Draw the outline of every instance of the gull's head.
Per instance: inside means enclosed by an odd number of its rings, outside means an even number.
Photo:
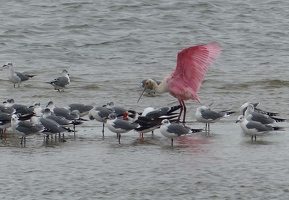
[[[206,106],[200,106],[196,109],[198,110],[196,111],[201,113],[206,110],[210,110],[210,108]]]
[[[49,108],[45,108],[44,113],[46,116],[53,114],[52,113],[50,109]]]
[[[8,62],[4,65],[2,66],[5,67],[9,67],[7,68],[13,67],[12,62]]]
[[[163,119],[165,120],[162,120],[161,125],[169,125],[170,123],[171,122],[167,119]]]
[[[244,115],[246,110],[247,110],[249,105],[251,104],[253,107],[253,109],[259,105],[259,103],[253,103],[247,102],[243,104],[240,109],[241,114]]]
[[[65,68],[62,72],[62,76],[69,76],[69,74],[67,70]]]
[[[14,113],[11,117],[11,122],[17,123],[18,121],[18,116],[15,114]]]
[[[253,113],[254,111],[254,105],[253,104],[249,104],[247,107],[247,109],[245,111],[244,116],[248,116],[248,115]]]
[[[247,108],[248,111],[253,112],[254,110],[254,105],[253,104],[249,104]]]
[[[111,113],[108,117],[109,120],[113,120],[117,118],[116,114],[115,113]]]
[[[244,121],[244,115],[240,115],[237,120],[236,123]]]
[[[247,108],[250,103],[248,102],[244,103],[240,108],[240,112],[243,116],[244,115],[246,110],[247,110]]]
[[[110,108],[114,107],[114,102],[110,101],[111,102],[108,102],[106,106]]]
[[[49,101],[46,107],[52,109],[54,108],[54,104],[53,101]]]
[[[65,68],[62,72],[63,73],[68,74],[68,72]]]
[[[7,101],[4,101],[3,104],[7,107],[11,107],[14,103],[14,99],[7,99]]]
[[[41,107],[40,102],[36,102],[32,105],[35,107],[40,107],[40,105]]]

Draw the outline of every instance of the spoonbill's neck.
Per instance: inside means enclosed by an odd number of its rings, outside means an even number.
[[[152,86],[156,93],[161,94],[168,92],[167,84],[166,79],[167,78],[163,79],[161,83],[158,85],[154,80],[152,83],[153,85]]]

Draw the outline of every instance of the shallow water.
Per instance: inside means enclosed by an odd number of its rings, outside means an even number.
[[[17,103],[32,105],[36,100],[45,106],[51,99],[59,108],[70,103],[81,103],[99,105],[112,101],[121,106],[141,111],[148,106],[158,107],[177,104],[176,100],[167,94],[150,97],[145,96],[137,103],[141,90],[139,86],[140,81],[147,78],[161,79],[175,69],[177,52],[186,47],[218,40],[224,51],[207,73],[199,94],[203,104],[214,102],[213,108],[217,110],[230,109],[237,111],[244,102],[248,101],[261,103],[260,107],[266,110],[280,112],[282,117],[288,118],[287,102],[289,85],[287,68],[288,52],[288,32],[287,28],[289,4],[285,1],[274,1],[268,0],[260,2],[219,0],[205,3],[197,1],[132,1],[56,1],[45,2],[35,1],[7,1],[1,4],[0,56],[3,66],[8,60],[12,62],[16,70],[37,75],[32,79],[21,84],[21,88],[15,88],[7,79],[7,69],[0,70],[1,95],[2,101],[13,97]],[[106,129],[105,139],[102,139],[101,124],[95,121],[89,121],[78,127],[75,141],[72,134],[65,134],[66,142],[51,141],[47,144],[43,142],[43,137],[38,135],[29,137],[25,148],[19,144],[19,139],[11,134],[0,142],[2,160],[0,165],[2,185],[0,195],[1,199],[253,199],[285,199],[288,195],[288,133],[288,123],[283,123],[285,131],[269,134],[263,137],[258,137],[256,142],[251,142],[250,137],[244,135],[239,125],[235,123],[239,114],[237,113],[211,126],[211,132],[208,137],[203,133],[182,137],[175,141],[174,147],[170,147],[170,140],[162,136],[158,129],[153,136],[146,134],[144,140],[140,140],[137,132],[131,132],[123,135],[119,145],[115,135]],[[57,92],[46,82],[58,77],[63,69],[67,69],[71,78],[70,87],[64,92]],[[188,101],[188,125],[195,128],[203,128],[204,124],[196,123],[194,115],[198,102]]]

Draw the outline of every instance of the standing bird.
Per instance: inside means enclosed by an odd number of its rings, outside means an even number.
[[[148,87],[147,89],[146,87],[145,93],[149,95],[150,96],[154,96],[155,94],[155,92],[152,87]],[[145,79],[141,81],[140,85],[143,89],[145,86],[145,82],[146,84],[147,79]],[[154,79],[152,80],[156,81],[157,85],[158,84],[162,83],[159,81],[154,80]]]
[[[284,122],[287,120],[280,118],[279,118],[275,116],[270,116],[266,114],[261,113],[257,111],[256,112],[253,104],[249,104],[245,112],[245,118],[249,121],[255,121],[259,122],[263,124],[272,124],[278,122]]]
[[[15,71],[13,66],[12,63],[13,62],[8,62],[2,67],[8,67],[9,71],[8,75],[8,79],[13,83],[14,83],[14,88],[15,88],[17,84],[17,88],[18,86],[19,88],[22,81],[26,81],[30,78],[34,77],[36,75],[31,75],[25,74]]]
[[[184,101],[189,99],[196,100],[200,103],[200,100],[198,96],[198,91],[204,78],[205,74],[213,63],[219,56],[221,52],[221,48],[217,41],[209,44],[190,47],[183,50],[178,53],[177,61],[177,65],[175,71],[170,75],[164,78],[158,86],[157,82],[149,78],[145,83],[144,89],[139,98],[138,103],[145,90],[150,87],[154,89],[156,93],[163,94],[161,93],[169,92],[173,96],[178,99],[181,106],[181,110],[178,119],[179,121],[183,111],[183,123],[185,123],[186,111],[186,107]]]
[[[86,105],[79,103],[72,103],[74,104],[69,104],[67,107],[67,109],[71,112],[75,110],[78,110],[79,112],[80,117],[82,117],[86,115],[88,115],[89,111],[94,107],[90,105]]]
[[[167,119],[163,119],[161,123],[160,132],[166,137],[171,138],[171,144],[173,147],[173,139],[181,136],[197,132],[201,132],[203,130],[201,129],[192,129],[188,127],[184,126],[180,124],[169,123],[171,122]]]
[[[278,116],[279,114],[280,113],[272,112],[265,111],[256,107],[261,103],[253,103],[247,102],[243,104],[240,109],[241,115],[245,115],[245,112],[250,104],[252,104],[254,108],[254,112],[255,111],[259,113],[264,114],[271,116]]]
[[[26,136],[32,135],[38,133],[39,133],[43,130],[43,126],[38,124],[35,124],[29,121],[19,121],[18,116],[14,114],[13,114],[11,118],[11,125],[12,129],[15,134],[18,134],[22,136],[21,140],[21,144],[22,146],[24,140],[24,146],[26,141]]]
[[[113,110],[106,107],[101,107],[97,106],[90,110],[88,115],[90,120],[91,120],[95,119],[103,124],[102,129],[103,139],[104,137],[104,127],[107,119],[110,114],[113,113]]]
[[[282,130],[285,128],[273,126],[267,124],[263,124],[259,122],[255,121],[249,121],[242,115],[240,115],[237,120],[236,123],[240,122],[241,129],[242,129],[245,134],[250,135],[251,135],[251,140],[255,139],[256,142],[256,139],[257,135],[260,136],[264,135],[267,133],[273,131]]]
[[[62,76],[57,78],[52,81],[49,82],[45,82],[50,84],[55,87],[54,88],[54,89],[60,91],[61,88],[64,92],[64,88],[65,88],[69,85],[70,81],[69,75],[67,70],[64,69],[62,72]]]
[[[118,141],[120,145],[120,141],[121,135],[122,133],[126,133],[132,130],[133,130],[138,127],[138,124],[134,123],[131,123],[127,121],[122,119],[118,119],[115,113],[113,113],[109,115],[106,122],[107,128],[111,131],[117,134],[118,138]]]
[[[233,111],[228,110],[220,111],[215,111],[211,110],[209,106],[201,106],[197,108],[196,113],[196,117],[197,121],[204,123],[206,123],[205,130],[206,132],[210,132],[210,123],[214,123],[220,120],[221,118],[229,116],[231,114],[236,113]]]
[[[50,138],[49,137],[49,135],[58,134],[69,131],[70,133],[71,131],[71,130],[60,125],[55,121],[54,120],[42,117],[37,117],[35,116],[31,118],[31,121],[35,124],[41,125],[43,126],[43,130],[40,132],[46,135],[46,139]]]

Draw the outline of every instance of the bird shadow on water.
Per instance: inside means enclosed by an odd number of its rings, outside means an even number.
[[[260,138],[257,138],[256,142],[255,140],[252,141],[250,136],[244,136],[244,139],[241,144],[245,146],[251,146],[256,145],[254,146],[263,145],[272,145],[276,143],[274,141],[270,141],[266,140],[263,138],[264,136],[262,138],[258,137]]]
[[[147,146],[158,145],[161,137],[153,135],[147,135],[142,138],[137,136],[131,137],[133,136],[123,136],[122,135],[120,145],[118,142],[116,136],[107,138],[103,139],[105,140],[109,140],[108,143],[109,143],[111,147],[116,148],[130,147]]]
[[[212,143],[212,141],[210,137],[205,135],[191,135],[189,136],[185,136],[175,139],[174,142],[173,147],[170,142],[171,141],[165,140],[163,141],[162,148],[164,150],[172,150],[177,152],[178,153],[189,152],[193,152],[201,154],[209,150],[205,147],[208,145]]]
[[[8,135],[10,136],[0,137],[0,147],[7,147],[26,148],[40,148],[45,146],[46,147],[52,147],[59,146],[64,143],[62,137],[60,140],[59,138],[55,139],[44,140],[42,136],[36,136],[28,137],[24,140],[23,141],[21,145],[21,137],[19,137],[15,135]]]

